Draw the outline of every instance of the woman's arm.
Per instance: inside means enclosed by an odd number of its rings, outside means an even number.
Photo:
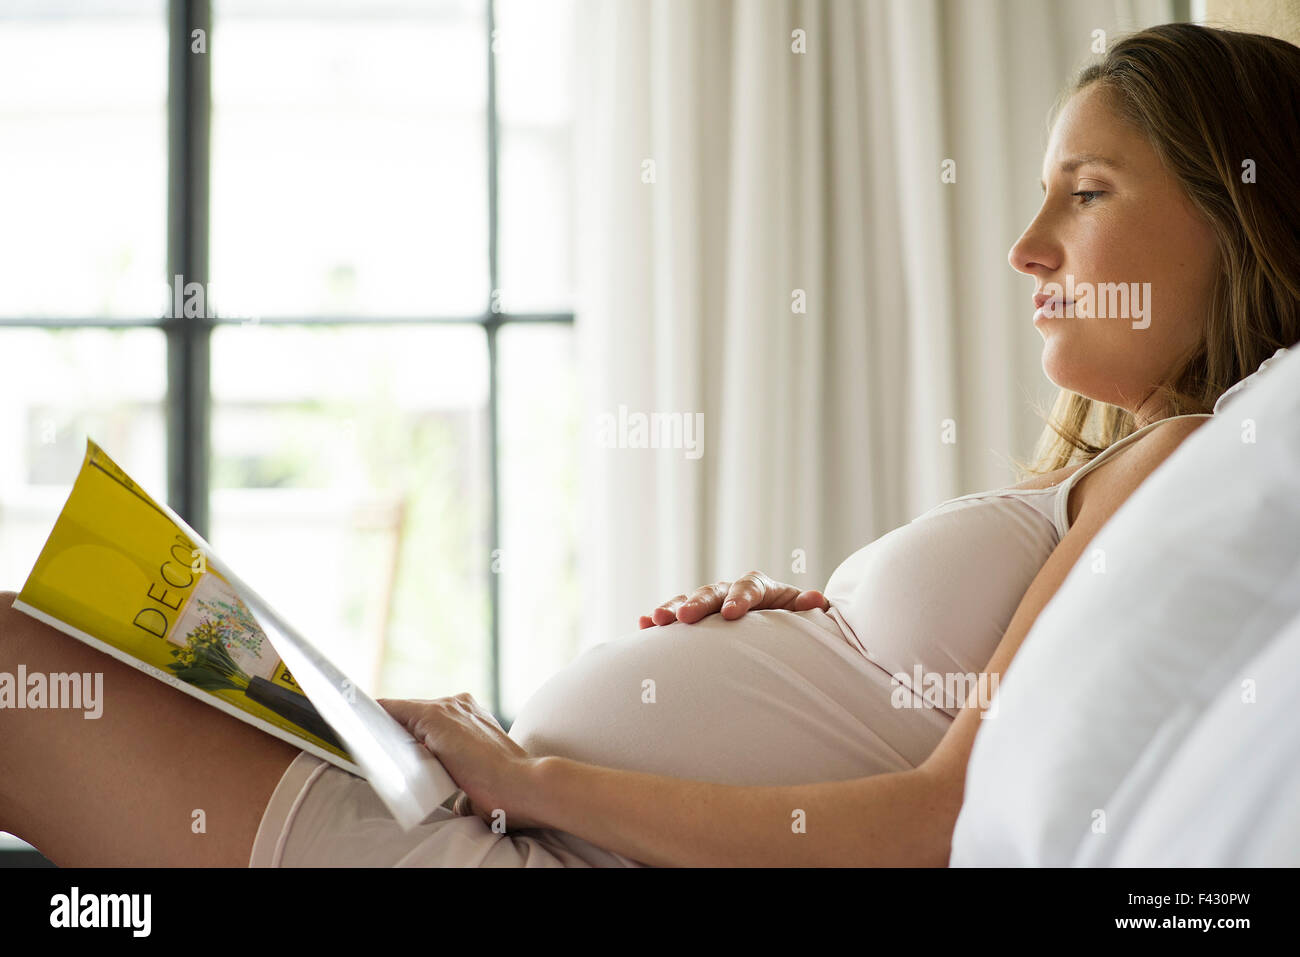
[[[551,755],[533,760],[534,776],[526,816],[643,863],[658,866],[945,866],[962,795],[928,770],[917,769],[837,782],[755,787],[731,786],[593,766]]]
[[[470,812],[495,828],[520,829],[547,827],[562,830],[644,863],[662,866],[945,865],[962,791],[954,776],[924,767],[844,781],[782,786],[732,786],[594,766],[557,756],[531,756],[503,731],[493,715],[466,694],[432,700],[377,699],[378,703],[439,758],[469,800]]]

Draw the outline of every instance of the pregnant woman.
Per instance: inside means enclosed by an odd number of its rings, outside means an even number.
[[[1300,150],[1300,49],[1278,40],[1175,23],[1143,31],[1116,44],[1102,62],[1085,70],[1059,105],[1042,168],[1043,205],[1008,255],[1012,266],[1033,279],[1044,371],[1062,391],[1029,480],[944,502],[845,559],[822,591],[802,591],[754,573],[674,598],[643,618],[638,632],[589,649],[530,698],[508,735],[470,697],[380,702],[443,761],[465,798],[412,832],[401,832],[366,782],[181,694],[162,694],[154,680],[10,609],[12,594],[0,599],[0,671],[103,672],[103,718],[86,722],[78,712],[0,710],[0,828],[24,837],[59,865],[469,865],[473,866],[946,865],[972,744],[994,689],[1042,609],[1116,509],[1210,414],[1226,391],[1300,336],[1300,202],[1293,173]],[[1099,298],[1111,282],[1143,291],[1117,314]],[[954,678],[981,678],[957,696],[925,690],[936,676],[946,689]]]

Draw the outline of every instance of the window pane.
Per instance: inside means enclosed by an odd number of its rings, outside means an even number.
[[[335,315],[380,316],[478,314],[488,306],[486,148],[486,31],[482,2],[333,2],[325,6],[280,0],[222,0],[213,4],[212,78],[211,277],[218,311],[243,317]]]
[[[500,159],[499,198],[500,301],[503,311],[530,312],[569,311],[573,310],[572,237],[572,135],[574,87],[574,13],[572,0],[497,0],[497,67]]]
[[[579,426],[576,368],[573,331],[570,325],[506,324],[499,332],[501,521],[500,590],[503,712],[511,719],[539,686],[578,653],[578,584],[576,567],[577,473]]]
[[[484,334],[478,326],[401,328],[246,326],[218,327],[212,341],[213,424],[211,518],[213,548],[364,689],[379,696],[429,698],[469,691],[485,703],[490,701],[488,568],[487,361]]]
[[[166,498],[164,405],[166,365],[164,335],[153,329],[112,330],[98,329],[65,330],[5,329],[0,330],[0,355],[5,356],[5,373],[0,378],[0,517],[0,588],[17,590],[26,579],[65,502],[82,463],[87,435],[97,443],[154,496]]]
[[[0,212],[0,315],[11,317],[79,316],[159,316],[165,296],[167,43],[163,0],[100,2],[10,2],[0,5]]]

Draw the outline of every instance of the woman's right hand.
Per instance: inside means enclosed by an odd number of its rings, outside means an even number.
[[[640,616],[639,623],[641,629],[675,622],[694,623],[712,614],[720,612],[725,620],[737,620],[750,610],[765,609],[779,609],[802,611],[820,608],[824,611],[829,609],[829,602],[819,590],[802,590],[795,586],[776,582],[761,572],[754,571],[733,582],[723,582],[702,586],[690,595],[681,594],[656,607],[649,616]]]

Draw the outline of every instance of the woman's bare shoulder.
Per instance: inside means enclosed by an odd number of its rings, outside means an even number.
[[[1068,507],[1068,520],[1072,526],[1087,501],[1095,497],[1099,499],[1117,498],[1121,501],[1133,488],[1128,484],[1136,469],[1144,476],[1166,457],[1194,431],[1206,422],[1205,418],[1175,417],[1142,435],[1118,450],[1089,471],[1072,485]],[[1071,473],[1084,465],[1075,465],[1063,470],[1062,482]],[[1122,458],[1130,463],[1122,469],[1116,469],[1112,463]]]
[[[1019,484],[1009,487],[1013,489],[1030,490],[1048,488],[1058,485],[1086,463],[1075,463],[1050,472],[1034,476]]]
[[[1161,433],[1163,437],[1160,441],[1168,441],[1171,436],[1176,436],[1175,444],[1205,423],[1206,419],[1197,417],[1172,417],[1167,423],[1153,429],[1118,451],[1121,454],[1143,443],[1151,443],[1153,434]],[[1060,484],[1076,471],[1085,466],[1088,462],[1078,462],[1047,473],[1034,476],[1020,484],[1008,487],[1013,489],[1028,490],[1053,487]],[[1119,455],[1111,455],[1112,460]]]

